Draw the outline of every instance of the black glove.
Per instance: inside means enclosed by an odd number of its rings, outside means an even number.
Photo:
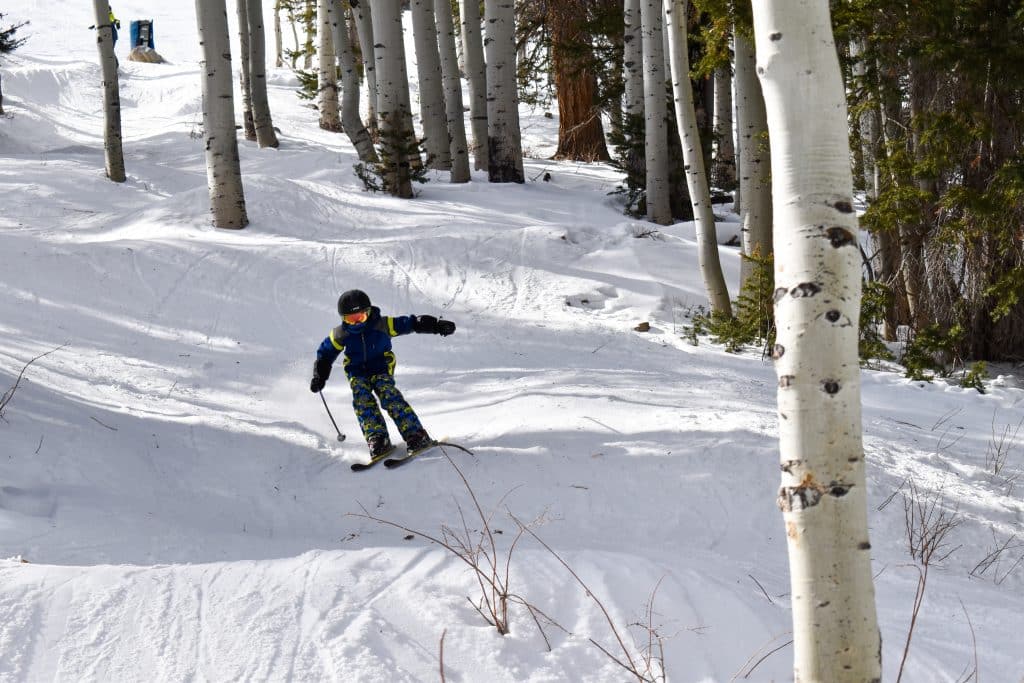
[[[119,20],[115,20],[114,22],[114,26],[118,29],[122,28],[121,27],[121,23]]]
[[[439,320],[435,317],[430,315],[420,315],[415,317],[413,324],[413,330],[417,333],[421,333],[438,334],[442,336],[453,334],[456,328],[454,323],[444,319]]]
[[[313,376],[310,385],[310,390],[314,393],[320,392],[324,387],[331,372],[331,364],[325,360],[320,359],[315,362]]]
[[[428,315],[418,315],[420,316],[415,316],[413,324],[413,331],[417,333],[426,333],[433,334],[437,333],[437,329],[438,321],[436,317]]]

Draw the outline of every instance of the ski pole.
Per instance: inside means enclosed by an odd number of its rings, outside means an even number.
[[[337,424],[332,415],[325,398],[323,397],[322,392],[318,392],[323,402],[325,408],[329,417],[337,432],[337,439],[339,442],[343,441],[347,438],[340,430],[337,425]]]

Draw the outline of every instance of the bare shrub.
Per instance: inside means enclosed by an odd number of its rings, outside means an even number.
[[[1017,542],[1016,533],[1003,541],[998,540],[995,530],[991,529],[993,544],[984,558],[976,564],[969,574],[973,577],[984,577],[986,573],[992,570],[992,579],[998,586],[1015,570],[1024,562],[1024,555],[1020,555],[1014,560],[1012,556],[1007,560],[1003,555],[1024,548],[1024,542]],[[1009,568],[1005,568],[1005,562],[1010,562]]]
[[[442,445],[442,453],[459,476],[470,498],[480,529],[472,531],[462,506],[458,505],[461,528],[442,525],[439,537],[372,514],[361,504],[362,513],[349,513],[354,517],[366,519],[422,537],[442,547],[469,567],[477,581],[481,596],[476,602],[466,597],[483,619],[503,636],[509,633],[509,606],[518,605],[526,609],[541,635],[549,652],[552,648],[543,624],[551,626],[570,636],[574,634],[510,588],[512,557],[519,541],[528,534],[550,553],[570,574],[599,608],[611,630],[620,654],[616,654],[593,638],[588,638],[589,642],[641,683],[663,683],[667,680],[664,663],[664,636],[654,622],[654,602],[661,580],[655,587],[645,608],[645,621],[629,625],[641,628],[646,638],[646,645],[635,657],[603,603],[564,559],[532,530],[542,521],[542,516],[526,524],[506,508],[506,512],[519,528],[506,552],[499,553],[494,537],[503,533],[492,526],[493,514],[511,492],[505,493],[491,512],[485,512],[467,478]],[[443,658],[443,634],[439,650]]]
[[[645,680],[666,682],[664,647],[665,636],[659,631],[659,627],[654,622],[655,613],[654,606],[655,598],[664,576],[655,586],[645,607],[645,620],[634,622],[629,625],[638,629],[644,634],[646,642],[642,648],[639,656],[643,667],[642,674]]]
[[[913,604],[911,619],[897,678],[897,683],[901,680],[919,613],[924,599],[929,571],[932,565],[942,563],[961,546],[949,548],[948,535],[963,522],[956,507],[950,509],[945,505],[940,491],[923,494],[911,478],[907,491],[903,496],[908,551],[914,561],[919,576]]]
[[[908,552],[918,565],[924,567],[943,562],[961,546],[948,549],[947,537],[951,531],[960,525],[962,521],[957,507],[947,508],[941,495],[941,491],[923,495],[914,481],[909,479],[908,492],[903,495]]]
[[[994,410],[992,421],[991,436],[986,451],[985,462],[987,470],[997,476],[1003,474],[1011,454],[1019,444],[1018,439],[1024,424],[1024,417],[1015,425],[1008,423],[998,428],[996,422],[996,414]]]
[[[470,497],[481,527],[478,531],[471,531],[461,504],[459,508],[462,530],[442,525],[440,537],[373,515],[361,504],[362,514],[351,514],[425,538],[445,549],[464,563],[471,569],[481,591],[480,600],[467,599],[484,619],[502,635],[509,634],[509,603],[517,603],[526,607],[536,622],[542,613],[510,590],[510,572],[512,555],[526,528],[522,525],[502,559],[494,539],[497,532],[492,528],[491,522],[494,512],[485,513],[468,481],[460,469],[441,445],[444,456],[459,475]],[[507,496],[507,492],[499,502],[499,506]]]

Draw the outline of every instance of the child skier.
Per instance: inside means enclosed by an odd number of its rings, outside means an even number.
[[[453,322],[428,315],[382,316],[378,307],[372,306],[368,295],[359,289],[343,292],[337,304],[343,323],[334,328],[319,346],[310,388],[315,393],[321,391],[330,375],[333,362],[344,352],[343,364],[353,395],[353,407],[362,432],[369,447],[371,458],[376,461],[394,450],[380,408],[384,408],[395,422],[410,452],[427,447],[432,441],[413,410],[396,386],[394,378],[396,359],[392,351],[391,337],[413,333],[428,333],[446,336],[454,333],[456,328]]]

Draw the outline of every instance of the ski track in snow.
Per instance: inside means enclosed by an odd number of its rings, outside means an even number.
[[[442,631],[446,677],[453,681],[618,681],[624,672],[589,642],[590,637],[618,655],[613,635],[591,596],[600,598],[639,660],[649,611],[664,641],[668,675],[673,681],[729,681],[787,638],[790,622],[785,541],[774,498],[778,484],[774,372],[755,349],[738,356],[682,339],[687,312],[707,302],[698,276],[692,224],[668,225],[646,240],[606,195],[619,180],[606,166],[526,159],[527,177],[553,180],[495,189],[479,171],[467,185],[452,185],[438,172],[412,202],[363,193],[350,167],[355,157],[346,137],[320,131],[286,69],[267,73],[281,149],[266,151],[240,140],[250,227],[238,232],[211,229],[201,140],[194,18],[191,7],[118,2],[120,18],[153,17],[165,66],[120,62],[128,182],[117,188],[103,178],[95,44],[80,40],[92,7],[55,0],[29,0],[27,11],[53,19],[47,31],[4,60],[5,119],[0,120],[0,189],[6,201],[0,231],[0,390],[6,390],[30,357],[69,344],[32,365],[0,424],[0,559],[0,601],[0,681],[437,680]],[[973,657],[972,627],[984,680],[1017,681],[1024,673],[1018,633],[1024,628],[1024,571],[1012,567],[1019,548],[979,577],[969,574],[999,543],[1021,536],[1024,511],[1014,480],[1024,468],[1018,441],[1000,477],[985,466],[992,436],[1018,420],[1024,391],[1012,375],[984,396],[939,382],[927,386],[873,370],[862,374],[869,507],[886,680],[895,679],[917,579],[906,552],[902,496],[911,482],[960,512],[954,555],[931,575],[905,679],[956,682]],[[340,369],[324,392],[348,440],[341,444],[307,381],[316,345],[336,323],[336,296],[355,286],[366,290],[386,314],[430,313],[456,321],[454,337],[416,335],[395,339],[399,384],[430,430],[470,447],[476,455],[452,454],[489,518],[502,566],[511,551],[510,588],[558,623],[540,630],[527,612],[512,606],[510,634],[500,638],[473,608],[481,593],[470,569],[421,534],[479,533],[481,522],[460,478],[440,453],[429,453],[402,469],[353,475],[348,464],[366,457]],[[559,124],[524,106],[525,146],[546,154]],[[527,538],[512,546],[517,527],[508,512],[529,523],[590,588],[589,596],[550,553]],[[790,648],[760,662],[750,680],[789,680]],[[722,248],[723,268],[734,293],[740,265],[734,249]],[[364,519],[360,508],[418,532],[413,534]],[[722,241],[737,228],[731,216],[718,225]]]

